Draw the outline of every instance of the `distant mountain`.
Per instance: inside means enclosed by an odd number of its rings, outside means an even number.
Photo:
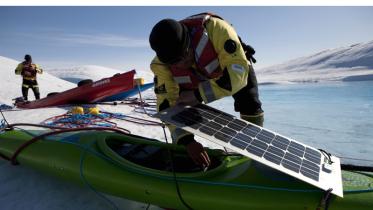
[[[82,80],[85,79],[91,79],[94,81],[99,80],[106,77],[110,77],[118,73],[123,73],[123,71],[118,70],[99,66],[91,65],[84,65],[86,66],[81,66],[72,68],[60,69],[48,69],[47,72],[61,79],[66,80],[73,83],[77,83]]]
[[[268,83],[281,83],[304,82],[342,81],[352,81],[373,80],[373,40],[372,42],[355,44],[347,47],[342,47],[334,49],[328,49],[312,55],[291,60],[281,64],[257,70],[259,82],[263,84]]]
[[[106,77],[110,77],[118,73],[122,73],[133,69],[121,70],[93,65],[84,65],[84,66],[62,69],[47,69],[47,72],[59,78],[76,84],[77,83],[82,80],[87,79],[91,79],[94,81],[96,81]],[[142,71],[137,71],[135,78],[141,77],[148,81],[152,81],[152,76],[153,78],[151,71],[149,70],[148,72]]]

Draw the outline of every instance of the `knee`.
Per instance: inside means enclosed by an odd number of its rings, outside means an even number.
[[[264,121],[264,112],[261,112],[261,113],[250,115],[244,114],[240,114],[241,119],[245,120],[246,121],[262,127],[263,127]]]

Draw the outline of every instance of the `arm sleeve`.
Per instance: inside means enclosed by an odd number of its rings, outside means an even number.
[[[211,79],[207,81],[203,82],[199,85],[199,91],[202,98],[205,103],[209,103],[220,98],[234,94],[247,85],[247,79],[249,72],[249,63],[246,58],[238,37],[233,27],[223,20],[216,18],[211,18],[207,24],[206,27],[209,38],[213,45],[218,56],[220,67],[223,71],[223,76],[219,78]],[[234,42],[235,47],[233,52],[227,52],[225,45],[227,41],[230,42]]]
[[[36,69],[37,73],[42,74],[43,72],[43,70],[39,65],[35,64],[35,71]]]
[[[15,70],[15,74],[17,75],[21,75],[22,69],[23,69],[23,65],[22,64],[18,64],[18,65]]]
[[[158,58],[154,58],[150,66],[151,69],[154,74],[154,90],[156,95],[157,101],[157,110],[158,112],[170,107],[175,106],[177,100],[179,96],[179,86],[174,80],[170,70],[168,66],[160,62]],[[178,143],[179,140],[187,137],[188,136],[192,135],[192,134],[171,124],[166,124],[169,129],[174,143]]]

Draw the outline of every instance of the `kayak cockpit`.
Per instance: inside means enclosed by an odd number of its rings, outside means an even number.
[[[106,152],[106,155],[119,157],[132,163],[148,168],[163,171],[170,172],[174,171],[180,173],[191,173],[200,172],[204,170],[203,168],[195,164],[192,159],[188,155],[184,147],[170,144],[168,144],[151,139],[147,139],[140,137],[129,135],[128,138],[119,138],[116,136],[109,137],[105,139],[105,145],[100,144],[100,148],[107,147]],[[220,155],[210,155],[211,164],[208,170],[215,169],[223,163],[224,156]]]

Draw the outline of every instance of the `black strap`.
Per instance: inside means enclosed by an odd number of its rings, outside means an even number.
[[[318,210],[328,210],[330,202],[331,194],[331,193],[333,189],[331,188],[324,192],[324,193],[317,208],[315,209]]]

